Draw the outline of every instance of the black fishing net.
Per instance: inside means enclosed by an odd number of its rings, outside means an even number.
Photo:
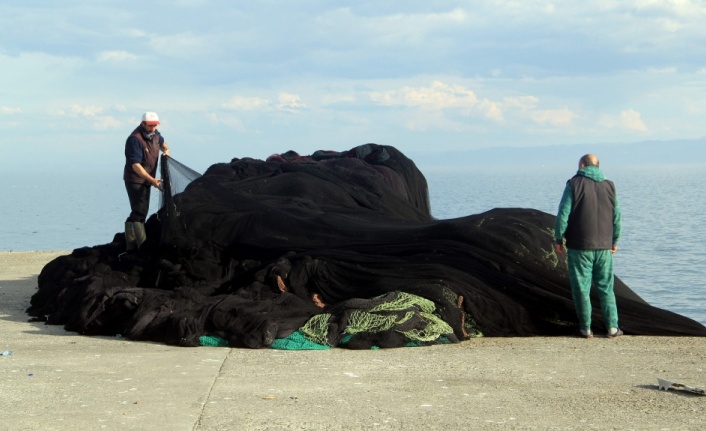
[[[110,244],[80,248],[45,265],[38,278],[39,290],[32,298],[29,315],[83,334],[121,335],[136,340],[149,340],[187,346],[204,345],[204,337],[213,337],[227,345],[257,348],[305,341],[312,346],[345,346],[350,348],[393,347],[457,341],[477,336],[547,336],[572,334],[577,327],[565,263],[552,251],[554,216],[532,209],[506,208],[449,220],[435,220],[431,215],[426,180],[412,161],[394,147],[369,144],[341,152],[320,151],[305,157],[291,151],[262,160],[243,158],[213,165],[201,176],[173,159],[163,157],[161,164],[165,190],[161,209],[146,222],[148,240],[137,253],[123,253],[126,245],[120,232]],[[690,319],[649,305],[616,277],[615,287],[621,326],[627,335],[706,335],[706,327]],[[604,327],[597,298],[593,298],[595,328]]]

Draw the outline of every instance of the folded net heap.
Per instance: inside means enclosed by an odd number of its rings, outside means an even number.
[[[121,232],[108,244],[80,248],[45,265],[38,278],[39,290],[32,298],[29,315],[83,334],[121,335],[127,338],[187,346],[205,345],[216,340],[227,346],[309,348],[340,346],[352,348],[393,347],[457,341],[477,336],[547,336],[571,334],[577,327],[565,263],[552,251],[554,216],[532,209],[505,208],[448,220],[432,218],[426,180],[414,163],[394,147],[369,144],[341,152],[319,151],[305,157],[291,151],[261,160],[243,158],[213,165],[201,176],[171,158],[162,158],[162,177],[166,186],[161,209],[146,222],[148,239],[137,254],[124,254],[125,242]],[[706,336],[706,327],[688,318],[650,305],[616,277],[615,288],[622,327],[626,334]],[[597,298],[593,298],[595,327],[603,326]]]

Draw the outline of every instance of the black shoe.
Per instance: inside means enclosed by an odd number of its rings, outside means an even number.
[[[593,332],[590,330],[577,329],[576,334],[579,337],[589,339],[593,338]]]
[[[607,337],[611,339],[619,337],[625,334],[623,332],[620,328],[618,328],[613,332],[609,332],[607,335]]]

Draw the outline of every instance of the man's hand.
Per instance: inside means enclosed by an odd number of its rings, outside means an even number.
[[[613,254],[617,252],[618,248],[618,246],[617,245],[613,245],[611,249],[611,253],[613,253]]]
[[[560,255],[564,253],[564,248],[563,244],[559,244],[555,243],[554,245],[554,249],[557,255]]]
[[[162,184],[163,180],[161,179],[159,179],[153,178],[153,180],[151,183],[152,185],[160,190],[162,190]]]

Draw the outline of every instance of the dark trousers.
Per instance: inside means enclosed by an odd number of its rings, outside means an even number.
[[[131,212],[126,221],[129,222],[139,222],[144,223],[146,219],[149,208],[150,195],[151,191],[151,186],[148,182],[143,184],[128,182],[126,180],[125,184],[131,208]]]

